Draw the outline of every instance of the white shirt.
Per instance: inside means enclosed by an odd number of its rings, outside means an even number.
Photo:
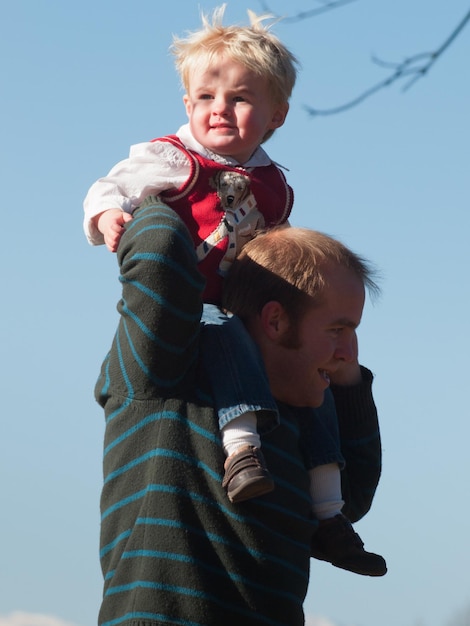
[[[157,195],[163,191],[180,188],[190,175],[190,163],[186,156],[175,146],[166,142],[153,141],[140,143],[131,146],[128,158],[117,163],[106,176],[97,180],[90,188],[84,201],[84,229],[88,242],[93,245],[104,244],[103,236],[92,223],[92,218],[109,209],[118,208],[131,214],[148,195]],[[241,167],[239,163],[234,159],[216,154],[204,147],[194,139],[188,124],[181,127],[176,134],[187,148],[221,164]],[[262,148],[258,147],[248,161],[242,165],[243,169],[270,165],[272,161]]]

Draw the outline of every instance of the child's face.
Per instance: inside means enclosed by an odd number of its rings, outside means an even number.
[[[260,144],[267,131],[276,129],[283,124],[288,110],[288,104],[274,105],[269,92],[267,79],[261,78],[242,65],[229,59],[220,59],[218,63],[212,65],[201,72],[194,72],[189,78],[189,88],[184,100],[192,133],[198,142],[213,152],[236,159],[240,163],[246,162]]]

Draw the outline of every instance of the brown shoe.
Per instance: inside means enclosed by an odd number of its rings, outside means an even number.
[[[264,458],[260,449],[252,446],[246,446],[228,457],[225,463],[225,473],[222,485],[227,491],[228,498],[231,502],[235,503],[257,497],[274,490],[274,483],[266,467]]]
[[[354,530],[349,520],[341,513],[332,518],[320,521],[319,526],[312,539],[311,548],[311,557],[330,562],[335,566],[358,574],[370,576],[384,576],[387,571],[386,563],[382,556],[373,553],[365,552],[362,540]]]

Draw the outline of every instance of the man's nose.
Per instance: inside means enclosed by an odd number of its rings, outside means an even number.
[[[344,361],[348,363],[352,362],[355,358],[355,349],[354,342],[352,338],[348,338],[339,342],[336,347],[335,354],[336,359]]]

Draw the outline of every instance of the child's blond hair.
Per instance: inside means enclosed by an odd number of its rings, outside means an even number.
[[[203,28],[190,34],[185,39],[174,36],[171,50],[175,57],[175,64],[184,87],[188,92],[190,76],[193,72],[206,67],[214,61],[224,56],[243,65],[256,74],[267,79],[274,104],[288,103],[296,80],[298,62],[294,55],[269,31],[270,25],[266,26],[261,23],[272,16],[257,16],[249,10],[250,26],[223,26],[222,21],[226,5],[225,4],[213,10],[211,22],[206,15],[202,15]]]

